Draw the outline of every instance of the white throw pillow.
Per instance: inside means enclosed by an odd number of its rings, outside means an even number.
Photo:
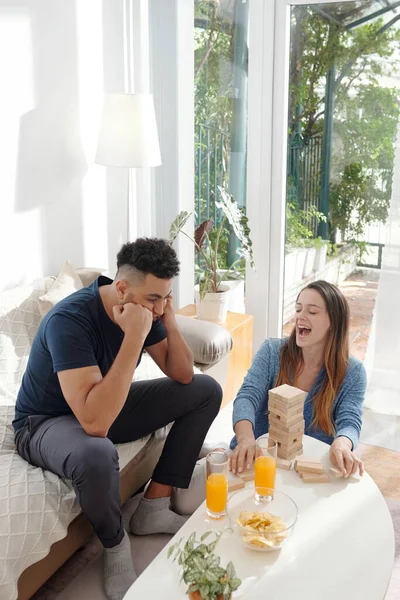
[[[84,287],[80,278],[69,261],[67,260],[50,290],[44,295],[39,298],[39,310],[42,317],[43,317],[48,313],[51,308],[61,300]]]

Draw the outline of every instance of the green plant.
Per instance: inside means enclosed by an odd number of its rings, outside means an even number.
[[[236,590],[241,585],[241,580],[237,578],[233,564],[229,562],[226,568],[220,567],[220,557],[214,553],[215,548],[221,537],[224,531],[208,531],[201,536],[198,542],[194,531],[181,548],[183,538],[169,549],[168,554],[168,558],[173,557],[173,561],[177,560],[182,570],[182,580],[188,585],[187,594],[198,592],[203,600],[216,600],[221,594],[224,600],[228,600],[232,592]],[[215,540],[208,544],[204,543],[207,537],[212,534],[215,535]]]
[[[210,219],[205,221],[195,230],[193,238],[183,230],[191,214],[186,211],[180,212],[171,225],[169,236],[169,242],[171,246],[180,232],[190,239],[203,263],[198,262],[198,273],[201,272],[200,279],[200,295],[203,299],[207,292],[217,293],[222,282],[230,277],[236,268],[242,268],[245,260],[249,261],[251,268],[255,268],[250,230],[247,217],[243,209],[237,204],[232,195],[228,194],[222,187],[218,187],[219,197],[216,201],[217,207],[223,211],[223,217],[217,229],[214,229],[214,221]],[[221,238],[223,233],[226,220],[228,221],[241,244],[237,251],[238,258],[222,273],[220,272],[221,266],[221,258],[219,253]]]
[[[286,208],[286,250],[289,251],[293,248],[298,247],[310,247],[314,246],[319,247],[318,244],[322,245],[322,238],[313,238],[313,233],[308,224],[314,218],[318,224],[321,221],[326,221],[326,216],[322,213],[319,212],[315,206],[313,206],[307,209],[300,209],[295,201],[288,201]],[[317,239],[321,240],[321,243],[316,241]]]

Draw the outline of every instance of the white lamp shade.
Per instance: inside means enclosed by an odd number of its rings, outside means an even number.
[[[95,162],[105,166],[128,167],[149,167],[162,165],[153,98],[152,94],[108,94],[105,99],[100,128],[98,144]]]

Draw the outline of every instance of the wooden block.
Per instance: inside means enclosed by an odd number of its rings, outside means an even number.
[[[296,434],[294,437],[293,435],[280,437],[275,435],[273,428],[269,433],[269,437],[278,443],[278,447],[285,449],[290,449],[295,446],[302,443],[303,438],[303,434]]]
[[[311,462],[300,459],[295,461],[295,471],[303,473],[313,473],[320,474],[324,473],[324,469],[322,463],[318,462]]]
[[[329,473],[332,477],[337,478],[343,478],[343,476],[342,472],[338,469],[334,467],[330,467],[329,469]]]
[[[268,410],[273,413],[284,417],[289,418],[293,417],[298,414],[303,414],[304,410],[304,406],[303,404],[290,408],[286,408],[281,405],[274,402],[268,402]]]
[[[255,476],[254,474],[254,470],[252,469],[250,470],[246,470],[241,473],[239,475],[241,479],[245,482],[253,481]]]
[[[268,403],[268,407],[275,408],[273,409],[279,410],[286,413],[292,412],[296,412],[300,409],[304,409],[304,402],[302,401],[296,403],[289,407],[282,402],[278,400],[273,399],[269,399]]]
[[[228,492],[231,492],[245,487],[245,482],[241,477],[230,475],[228,481]]]
[[[330,481],[329,475],[325,472],[321,474],[313,473],[308,473],[304,472],[300,475],[305,483],[329,483]]]
[[[271,439],[275,440],[283,446],[289,446],[297,442],[301,442],[303,438],[303,432],[299,432],[295,434],[282,434],[278,431],[271,427],[270,427],[269,431],[269,435]]]
[[[279,456],[283,453],[287,453],[285,454],[291,453],[298,447],[302,445],[303,441],[303,436],[299,437],[287,444],[279,441],[280,440],[275,440],[278,446],[278,450],[280,450]],[[273,437],[272,431],[270,434],[271,439],[275,439]]]
[[[298,423],[304,420],[304,416],[303,411],[294,414],[286,415],[281,412],[277,413],[269,410],[269,412],[273,419],[275,417],[277,421],[281,423],[280,427],[286,428]]]
[[[279,452],[278,450],[278,457],[287,460],[292,460],[294,459],[303,453],[303,447],[302,445],[290,452]]]
[[[291,470],[292,466],[292,461],[290,460],[286,460],[278,458],[277,461],[277,468],[279,468],[285,470]]]
[[[289,407],[302,399],[304,403],[304,401],[307,396],[307,392],[305,392],[296,387],[285,384],[280,386],[269,391],[269,397],[274,398],[278,398],[282,401],[284,401]]]
[[[278,458],[283,458],[281,459],[289,460],[296,457],[298,455],[302,453],[303,449],[302,443],[301,441],[298,443],[296,443],[291,446],[280,446],[278,443]]]
[[[271,422],[275,421],[278,427],[288,430],[290,428],[295,425],[299,425],[304,419],[304,413],[297,413],[293,416],[288,417],[287,415],[283,415],[283,413],[278,414],[273,412],[269,411],[269,417]]]
[[[284,426],[281,420],[277,418],[274,414],[270,413],[269,420],[271,428],[272,426],[276,430],[289,433],[293,433],[304,432],[305,426],[305,422],[303,417],[296,422],[292,425],[288,426]]]

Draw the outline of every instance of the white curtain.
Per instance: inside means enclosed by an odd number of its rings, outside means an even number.
[[[396,146],[392,196],[386,230],[385,246],[383,250],[382,267],[374,316],[371,329],[371,333],[365,365],[367,369],[369,382],[367,392],[365,406],[377,412],[400,416],[400,123],[399,123]]]

